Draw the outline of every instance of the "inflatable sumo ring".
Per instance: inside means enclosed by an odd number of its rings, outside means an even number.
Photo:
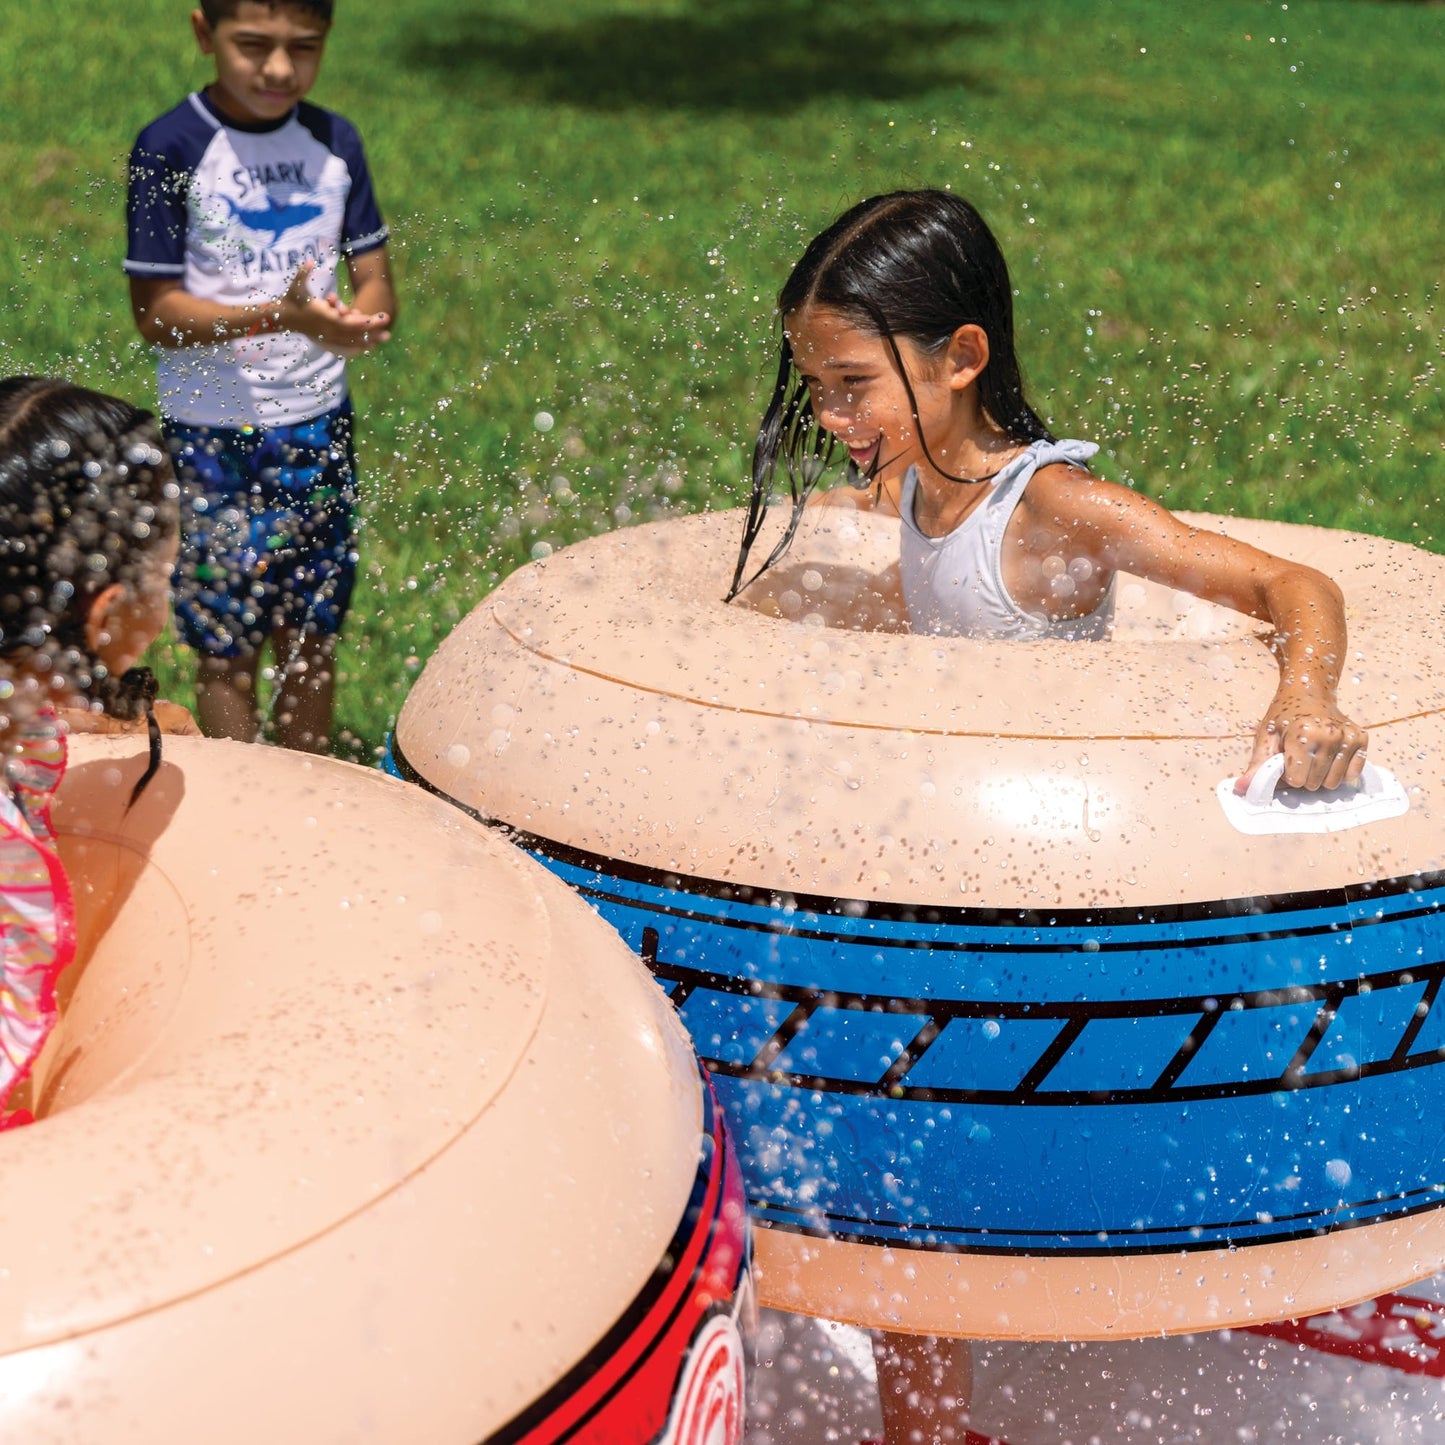
[[[669,991],[715,1079],[739,1152],[758,1235],[759,1291],[764,1303],[877,1327],[982,1337],[1099,1337],[1218,1327],[1318,1313],[1432,1273],[1445,1264],[1445,1027],[1444,560],[1388,540],[1321,529],[1200,516],[1193,521],[1320,567],[1343,586],[1352,631],[1341,705],[1372,731],[1370,786],[1322,800],[1281,791],[1235,801],[1231,786],[1278,676],[1264,626],[1230,611],[1121,576],[1116,634],[1108,642],[1020,644],[886,634],[879,577],[898,557],[897,522],[817,507],[785,560],[736,605],[722,604],[742,524],[738,513],[674,520],[575,545],[510,577],[439,648],[406,703],[393,744],[397,768],[512,833],[614,924]]]
[[[0,1198],[0,1434],[28,1442],[445,1442],[649,1439],[722,1445],[742,1438],[740,1314],[746,1302],[745,1208],[735,1163],[685,1034],[641,966],[575,896],[500,838],[449,807],[367,769],[277,750],[173,737],[160,771],[132,810],[124,806],[145,759],[136,742],[77,738],[54,816],[79,910],[80,954],[62,979],[62,1017],[35,1074],[36,1124],[0,1135],[5,1188]]]

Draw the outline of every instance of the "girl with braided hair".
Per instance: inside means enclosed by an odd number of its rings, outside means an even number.
[[[178,534],[178,488],[154,418],[121,400],[54,379],[22,376],[0,381],[0,827],[0,1128],[30,1120],[25,1110],[4,1113],[9,1095],[28,1075],[55,1021],[55,980],[74,953],[74,909],[50,824],[50,804],[65,769],[67,731],[128,731],[144,725],[150,734],[151,761],[131,797],[133,803],[160,765],[160,731],[196,732],[186,710],[156,701],[154,677],[135,665],[166,622]]]

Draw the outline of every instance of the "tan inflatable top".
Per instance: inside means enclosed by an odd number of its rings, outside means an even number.
[[[690,518],[580,544],[516,574],[451,634],[415,688],[396,730],[401,749],[442,792],[472,802],[484,788],[484,812],[550,839],[651,867],[821,895],[1005,907],[1113,905],[1227,897],[1435,870],[1445,856],[1445,831],[1435,813],[1433,756],[1445,699],[1445,635],[1436,627],[1398,636],[1399,607],[1439,614],[1442,563],[1405,544],[1324,529],[1198,517],[1199,522],[1315,565],[1340,582],[1349,604],[1352,654],[1339,692],[1344,710],[1371,729],[1371,755],[1414,789],[1414,807],[1385,837],[1366,829],[1318,841],[1269,835],[1245,846],[1215,800],[1215,782],[1240,771],[1277,676],[1264,625],[1192,597],[1121,577],[1116,633],[1107,644],[1009,644],[868,632],[881,618],[856,601],[897,557],[897,521],[813,508],[789,559],[754,586],[744,607],[721,605],[741,526],[736,513]],[[506,638],[520,665],[500,694],[486,674]],[[691,806],[705,775],[706,808]]]
[[[0,1417],[7,1440],[223,1443],[423,1440],[473,1445],[518,1416],[578,1364],[654,1278],[694,1190],[703,1138],[701,1087],[687,1039],[644,970],[580,901],[499,838],[438,801],[374,772],[290,752],[169,738],[162,769],[130,814],[122,806],[144,762],[139,744],[77,738],[55,817],[80,914],[81,954],[62,981],[63,1016],[36,1075],[37,1124],[1,1135],[0,1235],[7,1243],[0,1295]]]

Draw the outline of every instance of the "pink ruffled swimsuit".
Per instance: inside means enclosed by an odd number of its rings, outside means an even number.
[[[10,1093],[28,1076],[56,1021],[55,981],[75,953],[75,917],[72,893],[55,846],[49,809],[66,767],[66,743],[54,713],[46,710],[23,730],[4,764],[5,786],[0,788],[0,1129],[32,1121],[29,1111],[4,1112]]]

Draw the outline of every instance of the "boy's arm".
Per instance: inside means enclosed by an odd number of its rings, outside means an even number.
[[[347,264],[352,290],[351,308],[362,312],[385,317],[388,328],[394,325],[398,304],[390,267],[387,246],[383,244],[360,255],[347,257]]]
[[[188,293],[177,279],[166,277],[130,277],[131,311],[143,339],[169,350],[198,346],[270,332],[291,331],[305,335],[325,348],[350,355],[368,351],[389,338],[390,314],[369,311],[358,305],[342,308],[310,294],[308,285],[313,263],[307,260],[299,268],[281,297],[260,299],[240,305],[220,303]]]
[[[180,282],[171,278],[144,278],[131,276],[129,283],[132,314],[141,336],[148,342],[169,349],[205,345],[254,334],[265,328],[268,315],[276,310],[275,300],[260,301],[246,306],[226,305],[195,296],[185,290]]]

